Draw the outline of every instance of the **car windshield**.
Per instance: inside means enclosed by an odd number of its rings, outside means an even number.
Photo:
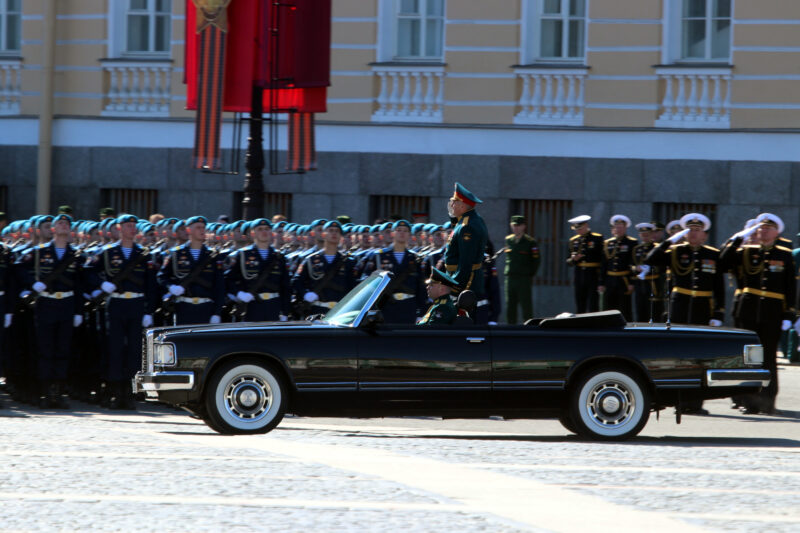
[[[375,272],[369,277],[364,280],[352,290],[334,307],[325,315],[324,321],[332,324],[344,326],[351,326],[376,292],[385,278],[379,272]]]

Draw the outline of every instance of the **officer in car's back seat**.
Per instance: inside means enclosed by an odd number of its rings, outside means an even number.
[[[426,281],[428,296],[434,301],[418,324],[420,325],[443,324],[453,324],[457,314],[456,309],[452,301],[451,294],[452,290],[458,290],[458,283],[449,275],[433,267],[430,278]]]

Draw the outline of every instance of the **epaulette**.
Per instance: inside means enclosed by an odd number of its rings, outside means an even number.
[[[577,234],[569,238],[570,241],[580,238],[583,235]]]
[[[513,238],[514,236],[514,234],[513,233],[508,235],[504,238],[506,239]]]
[[[533,242],[535,239],[531,236],[527,234],[524,234],[523,237],[527,240],[531,242]]]
[[[602,239],[602,235],[601,234],[592,232],[591,234],[590,232],[590,235],[598,237],[601,237]]]
[[[703,249],[704,248],[717,252],[720,250],[712,246],[708,245],[703,245]]]
[[[792,252],[792,250],[786,247],[778,245],[776,245],[775,248],[783,251]]]

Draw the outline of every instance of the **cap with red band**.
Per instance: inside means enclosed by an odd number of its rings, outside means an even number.
[[[456,181],[454,193],[452,199],[461,201],[472,207],[479,203],[483,202],[462,185]]]

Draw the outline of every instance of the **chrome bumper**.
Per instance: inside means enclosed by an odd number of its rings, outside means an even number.
[[[159,391],[176,390],[190,390],[194,387],[195,375],[193,372],[181,371],[167,371],[163,372],[141,372],[137,373],[133,380],[133,389],[135,393],[143,392],[149,397],[156,397]]]
[[[706,370],[706,382],[709,387],[764,387],[768,386],[771,380],[770,370],[761,369],[713,369],[711,370]]]

